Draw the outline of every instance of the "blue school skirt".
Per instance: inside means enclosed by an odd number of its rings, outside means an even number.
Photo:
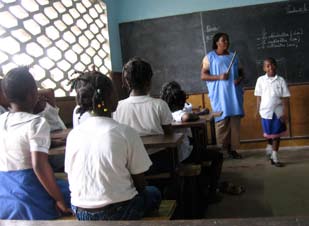
[[[283,122],[278,118],[277,117],[275,113],[274,113],[272,119],[266,119],[262,118],[263,136],[268,139],[271,139],[280,137],[284,135],[286,135],[286,126],[284,122]]]
[[[61,216],[56,209],[55,202],[51,196],[47,192],[41,184],[32,169],[28,169],[26,170],[21,170],[5,172],[0,172],[0,219],[30,220],[44,220],[55,219]],[[57,180],[57,183],[63,194],[66,204],[70,207],[70,195],[68,182],[64,180]]]

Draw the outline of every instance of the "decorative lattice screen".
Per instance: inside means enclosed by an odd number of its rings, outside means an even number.
[[[31,71],[35,78],[39,88],[54,88],[56,96],[66,96],[70,95],[69,88],[67,85],[69,78],[75,70],[82,71],[90,69],[93,64],[103,73],[108,74],[111,68],[109,42],[107,27],[106,5],[100,0],[0,0],[0,63],[2,75],[18,65],[31,65]]]

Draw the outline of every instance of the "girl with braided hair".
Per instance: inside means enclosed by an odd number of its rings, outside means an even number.
[[[70,186],[71,194],[72,209],[78,220],[137,220],[141,218],[149,212],[159,207],[161,196],[157,188],[150,186],[146,186],[146,182],[144,176],[144,172],[148,170],[152,163],[138,134],[130,127],[120,124],[112,119],[111,115],[115,110],[117,106],[117,100],[115,91],[111,80],[106,76],[96,71],[83,73],[72,81],[72,89],[75,89],[77,94],[76,99],[78,106],[76,110],[81,116],[88,114],[81,124],[75,126],[68,136],[66,146],[65,170],[68,174],[68,178]]]
[[[52,169],[48,161],[48,152],[50,145],[50,128],[45,118],[38,115],[33,114],[34,107],[38,99],[38,93],[36,84],[34,79],[30,72],[28,67],[23,66],[12,69],[8,72],[2,81],[2,88],[4,95],[10,106],[9,110],[0,116],[0,219],[31,220],[47,220],[59,218],[63,214],[69,214],[70,197],[69,186],[67,181],[55,179]]]

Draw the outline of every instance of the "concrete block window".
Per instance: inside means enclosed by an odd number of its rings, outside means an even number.
[[[111,65],[106,6],[103,1],[99,0],[24,0],[0,0],[0,76],[2,76],[11,69],[19,65],[29,65],[40,89],[52,88],[55,92],[55,96],[59,97],[75,95],[69,92],[68,81],[75,70],[82,71],[90,69],[93,64],[103,73],[109,74],[111,70]]]

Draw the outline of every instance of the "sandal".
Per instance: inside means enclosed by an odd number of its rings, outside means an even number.
[[[220,192],[225,193],[232,195],[240,195],[245,192],[245,190],[244,186],[238,185],[234,185],[233,183],[225,181],[226,182],[222,182],[219,187]]]

